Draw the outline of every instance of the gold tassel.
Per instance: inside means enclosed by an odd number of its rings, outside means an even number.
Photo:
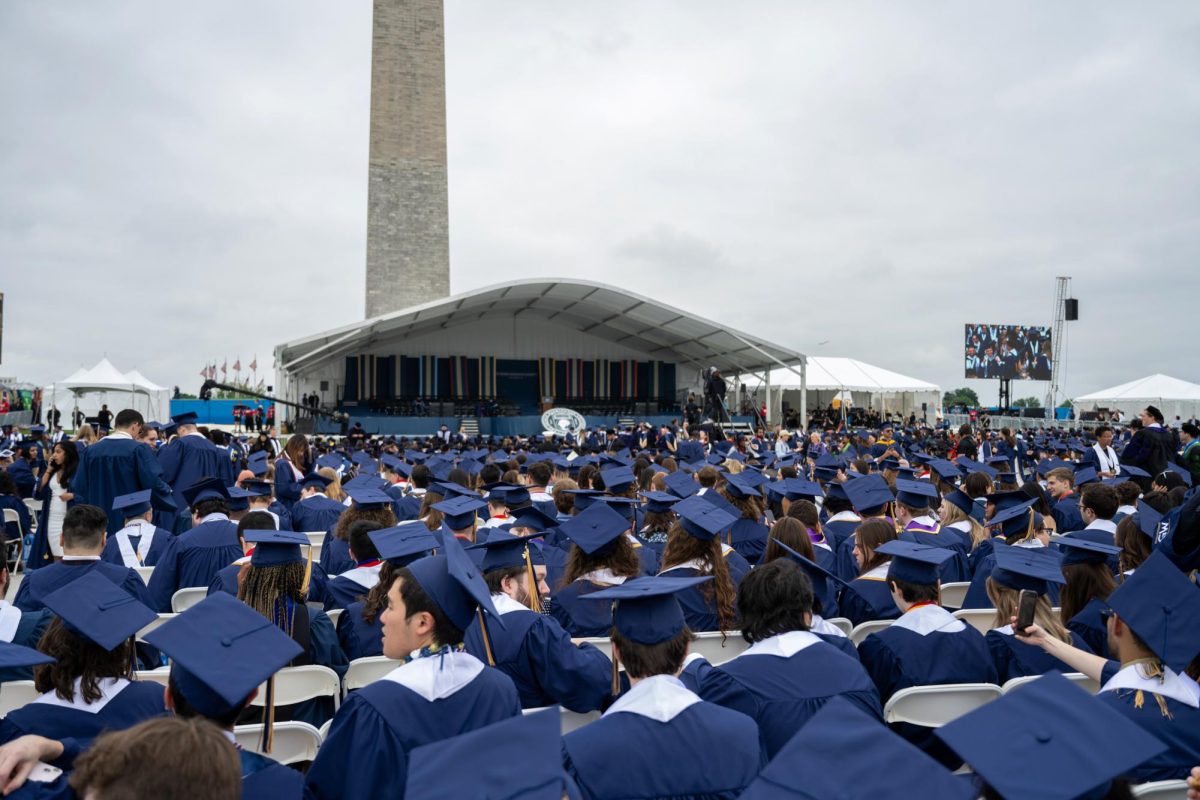
[[[304,578],[301,589],[303,597],[307,599],[312,572],[313,558],[313,547],[311,544],[308,548]]]
[[[620,688],[619,669],[616,646],[615,643],[612,643],[610,655],[612,662],[612,696],[615,697],[620,694]]]
[[[532,563],[528,544],[525,545],[524,552],[524,558],[527,570],[529,589],[529,599],[531,610],[541,615],[542,609],[535,571]]]
[[[495,662],[486,625],[484,614],[482,608],[477,608],[477,613],[480,625],[482,639],[484,644],[487,661],[489,666],[495,666]]]
[[[1162,716],[1168,719],[1173,719],[1173,716],[1166,704],[1165,698],[1155,692],[1154,696],[1158,704]]]

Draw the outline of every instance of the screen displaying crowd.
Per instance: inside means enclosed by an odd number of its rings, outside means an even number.
[[[1052,378],[1051,332],[1048,327],[1036,326],[969,324],[965,325],[965,378],[996,379],[1000,378],[1047,381]]]

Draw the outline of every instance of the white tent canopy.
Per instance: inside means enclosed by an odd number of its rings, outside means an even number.
[[[906,415],[914,412],[920,419],[923,403],[930,419],[934,418],[941,405],[942,390],[936,385],[851,358],[840,357],[808,356],[806,369],[807,407],[812,410],[828,407],[835,398],[845,401],[849,393],[849,404],[864,410],[869,407],[880,411]],[[777,368],[770,371],[771,402],[785,402],[793,409],[800,409],[801,379],[795,370]],[[761,381],[752,378],[747,382],[749,391],[762,391]]]
[[[1200,385],[1159,373],[1075,398],[1074,407],[1077,412],[1120,409],[1126,419],[1130,419],[1148,405],[1153,405],[1161,411],[1170,425],[1177,416],[1184,421],[1194,418],[1200,418]]]
[[[43,405],[47,409],[54,407],[62,412],[62,422],[65,428],[72,428],[71,414],[77,407],[87,417],[94,416],[104,404],[115,414],[125,408],[135,408],[148,420],[166,421],[170,416],[170,391],[146,378],[136,369],[123,374],[107,358],[103,359],[90,369],[79,369],[67,378],[45,387]]]

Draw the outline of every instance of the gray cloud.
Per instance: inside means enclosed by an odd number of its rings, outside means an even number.
[[[854,356],[952,387],[963,384],[959,348],[965,321],[1048,324],[1055,274],[1072,274],[1084,317],[1069,327],[1066,390],[1075,395],[1154,371],[1200,378],[1200,356],[1189,346],[1189,298],[1200,286],[1192,261],[1200,238],[1197,79],[1200,8],[1187,2],[1014,4],[719,2],[564,4],[544,0],[499,4],[471,0],[446,4],[452,286],[456,292],[508,278],[570,275],[626,285],[806,352]],[[281,341],[362,317],[371,3],[213,2],[189,6],[141,1],[103,7],[77,0],[51,5],[20,1],[0,6],[0,288],[8,295],[2,372],[48,383],[106,354],[119,366],[191,388],[206,359],[258,355],[261,367]],[[1013,387],[1020,396],[1042,392],[1031,383]],[[995,386],[973,383],[985,398]]]

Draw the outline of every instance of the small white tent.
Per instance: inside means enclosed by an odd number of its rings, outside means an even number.
[[[1077,412],[1120,409],[1126,420],[1131,419],[1148,405],[1153,405],[1161,411],[1169,424],[1173,424],[1176,417],[1184,421],[1194,418],[1200,418],[1200,385],[1161,374],[1155,374],[1075,398],[1074,407]]]
[[[43,408],[54,407],[61,411],[64,427],[73,428],[71,421],[72,412],[77,408],[87,417],[94,416],[104,404],[115,414],[125,408],[137,409],[148,420],[166,421],[170,415],[170,390],[151,382],[135,369],[123,374],[105,358],[91,369],[80,369],[64,380],[51,384],[44,389]]]
[[[827,408],[835,398],[845,398],[848,391],[851,400],[850,405],[863,410],[869,407],[884,413],[923,416],[922,403],[929,419],[933,421],[941,405],[942,390],[936,385],[851,358],[840,357],[808,356],[806,369],[807,407],[810,411]],[[770,376],[773,410],[778,407],[775,402],[785,402],[794,410],[799,410],[801,389],[798,367],[794,370],[782,368],[772,369]],[[747,382],[749,391],[761,391],[763,387],[755,378]]]

